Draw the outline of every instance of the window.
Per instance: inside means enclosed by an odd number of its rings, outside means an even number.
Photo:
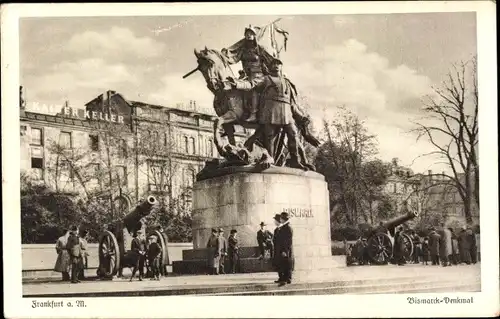
[[[36,145],[42,145],[42,129],[38,128],[31,128],[31,144]]]
[[[126,158],[127,156],[127,144],[126,140],[122,139],[120,139],[118,147],[118,157],[122,158]]]
[[[89,139],[90,147],[91,151],[99,151],[99,136],[97,135],[89,135]]]
[[[195,154],[196,150],[195,145],[195,139],[192,137],[190,137],[189,140],[189,154]]]
[[[117,166],[116,169],[116,177],[119,185],[122,186],[127,186],[128,184],[126,169],[126,167],[124,166]]]
[[[168,133],[165,132],[163,138],[163,143],[165,147],[168,147],[169,145]]]
[[[187,155],[189,152],[189,140],[187,136],[184,136],[184,150],[183,150]]]
[[[209,157],[213,157],[214,156],[213,151],[213,143],[211,139],[208,139],[206,146],[207,150],[207,154],[205,154]]]
[[[31,150],[31,168],[35,179],[41,180],[43,179],[44,169],[44,165],[43,152],[41,148],[39,147],[32,147]]]
[[[159,142],[159,133],[157,131],[153,131],[151,137],[153,145],[158,142]]]
[[[100,178],[101,171],[100,173],[100,165],[96,163],[92,163],[90,164],[89,165],[89,169],[90,181],[91,187],[97,187],[100,183],[101,179]]]
[[[61,161],[60,164],[59,179],[62,181],[69,181],[73,179],[73,171],[71,167],[71,163],[68,161]]]
[[[163,161],[155,161],[148,164],[149,166],[148,183],[150,191],[167,192],[169,191],[169,181],[168,166],[167,162]]]
[[[59,145],[62,147],[66,149],[68,149],[72,148],[72,144],[71,133],[69,132],[61,132],[59,138]]]
[[[397,193],[397,185],[395,182],[393,185],[393,193]]]

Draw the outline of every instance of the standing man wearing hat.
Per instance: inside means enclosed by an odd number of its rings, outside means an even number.
[[[270,257],[273,258],[274,256],[273,234],[268,230],[266,229],[266,225],[264,222],[260,222],[260,229],[257,233],[257,240],[260,252],[260,259],[263,259],[267,250],[270,252]]]
[[[289,223],[289,213],[283,212],[280,216],[280,221],[281,223],[276,240],[276,251],[277,265],[282,276],[279,281],[279,285],[282,286],[286,284],[290,284],[292,279],[293,263],[293,248],[292,250],[293,242],[293,231]]]
[[[290,155],[290,161],[288,166],[303,169],[306,167],[299,161],[297,131],[291,106],[296,103],[294,96],[295,90],[290,81],[283,76],[282,71],[282,61],[278,59],[274,59],[270,66],[270,74],[264,77],[264,80],[243,81],[230,78],[229,81],[234,88],[246,91],[250,91],[256,89],[262,89],[261,104],[261,109],[259,115],[259,124],[263,126],[263,132],[264,136],[263,141],[264,147],[273,158],[277,158],[275,140],[283,130],[287,136],[288,148]]]
[[[80,281],[78,278],[78,276],[80,269],[82,254],[81,247],[78,235],[78,228],[75,226],[71,227],[71,228],[66,247],[70,256],[71,264],[71,283],[79,283]]]
[[[219,238],[218,236],[220,253],[219,269],[219,273],[221,274],[225,274],[225,266],[224,262],[227,255],[227,242],[224,236],[224,232],[223,228],[219,228]]]
[[[232,274],[236,273],[238,267],[239,261],[239,255],[238,251],[239,249],[237,235],[237,230],[233,229],[232,229],[230,233],[230,235],[228,239],[228,246],[229,268],[229,272]]]
[[[244,38],[233,45],[227,48],[222,49],[221,52],[226,58],[229,64],[235,64],[241,61],[247,80],[252,81],[262,81],[264,76],[267,72],[273,57],[266,49],[257,43],[257,32],[255,28],[249,25],[244,32]],[[248,100],[246,112],[246,120],[249,122],[256,122],[259,103],[259,94],[253,90],[248,95]]]
[[[280,214],[276,214],[273,218],[276,228],[275,226],[273,237],[273,253],[274,259],[273,257],[272,262],[273,266],[278,273],[278,280],[275,281],[275,283],[279,283],[282,282],[283,275],[280,268],[278,264],[279,263],[278,256],[277,252],[276,251],[277,246],[276,241],[278,237],[281,224],[281,216]]]
[[[144,276],[144,270],[146,255],[146,246],[144,241],[141,237],[142,233],[141,229],[133,232],[133,238],[131,244],[131,249],[134,254],[134,267],[132,271],[132,275],[130,281],[134,278],[136,272],[139,270],[139,281],[141,281]]]
[[[214,227],[211,231],[212,233],[207,243],[207,253],[208,253],[207,257],[208,275],[218,275],[220,255],[220,243],[219,239],[218,232]]]

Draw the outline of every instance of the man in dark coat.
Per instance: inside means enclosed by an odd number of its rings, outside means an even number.
[[[439,243],[440,257],[442,266],[445,267],[450,265],[450,258],[452,254],[452,235],[448,228],[446,228],[443,222],[439,231],[440,239]]]
[[[434,228],[430,228],[429,239],[429,248],[432,265],[440,265],[439,246],[440,236],[436,231]]]
[[[71,264],[71,283],[79,283],[78,275],[80,271],[80,269],[82,254],[80,242],[78,235],[78,230],[76,226],[72,226],[68,239],[66,247],[70,256]]]
[[[473,228],[468,227],[467,229],[467,233],[469,238],[470,246],[470,250],[471,262],[474,264],[478,263],[477,262],[477,246],[476,237],[474,231],[471,229]]]
[[[273,237],[273,246],[274,250],[273,254],[274,258],[272,260],[273,265],[274,269],[278,272],[278,280],[275,281],[275,283],[278,283],[282,281],[283,275],[281,272],[281,270],[278,265],[278,256],[276,252],[276,240],[278,236],[281,224],[280,219],[280,214],[276,214],[273,218],[276,228],[275,226]]]
[[[223,228],[219,228],[219,240],[220,254],[219,269],[219,273],[221,274],[225,274],[225,264],[224,262],[227,255],[227,242],[224,236],[224,232]]]
[[[273,235],[270,231],[266,229],[266,225],[263,221],[260,224],[261,229],[257,232],[257,241],[259,246],[260,252],[260,259],[264,258],[266,250],[270,252],[270,257],[273,258],[274,254],[273,239]]]
[[[134,263],[134,267],[132,271],[132,275],[130,281],[133,279],[138,269],[139,271],[139,281],[141,281],[144,276],[144,270],[146,255],[146,246],[144,240],[140,236],[143,232],[139,230],[133,233],[133,239],[131,243],[131,249],[133,253]]]
[[[276,255],[279,269],[282,274],[281,282],[279,282],[279,285],[282,286],[286,284],[290,284],[292,279],[293,261],[293,231],[290,225],[289,214],[283,211],[280,216],[280,220],[281,224],[276,241]]]
[[[461,263],[471,264],[471,257],[470,253],[471,247],[470,237],[465,226],[464,226],[461,231],[458,238]]]
[[[212,230],[212,234],[209,239],[207,243],[207,257],[208,275],[218,275],[219,268],[220,252],[220,244],[218,232],[214,227]]]
[[[402,236],[403,232],[403,228],[400,226],[395,229],[394,244],[394,258],[397,265],[401,266],[406,264],[405,255],[406,245],[405,247],[404,242]]]
[[[233,229],[232,229],[228,238],[228,247],[227,254],[228,252],[229,272],[232,274],[236,273],[237,271],[239,260],[239,255],[238,251],[239,249],[237,235],[237,230]]]
[[[422,244],[422,255],[423,263],[424,265],[428,265],[428,263],[430,255],[429,239],[426,235],[426,237],[424,237]]]

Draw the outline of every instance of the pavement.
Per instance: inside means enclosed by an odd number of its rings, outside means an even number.
[[[94,280],[84,281],[78,284],[73,284],[59,281],[23,283],[23,297],[100,297],[123,296],[155,296],[178,295],[266,295],[366,293],[437,292],[480,291],[480,264],[472,265],[462,265],[449,267],[416,265],[410,264],[403,266],[390,265],[380,266],[359,266],[335,268],[327,273],[312,273],[304,274],[296,273],[292,284],[279,288],[274,282],[277,278],[276,273],[253,273],[212,276],[204,275],[172,276],[164,277],[159,281],[152,281],[148,279],[139,282],[137,278],[129,283],[129,275],[125,273],[126,278],[109,281]]]

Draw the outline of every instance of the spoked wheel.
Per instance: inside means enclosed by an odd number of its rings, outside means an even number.
[[[393,247],[391,240],[387,234],[381,233],[376,233],[368,239],[368,241],[366,249],[368,249],[368,255],[374,264],[380,265],[388,263],[392,257]]]
[[[117,240],[113,233],[105,231],[101,237],[99,243],[99,264],[98,275],[101,277],[111,277],[115,276],[118,272],[120,265],[120,252]]]
[[[404,246],[403,255],[406,261],[410,260],[410,259],[413,254],[414,250],[414,246],[412,241],[409,235],[405,234],[401,234],[401,239],[403,242],[403,248]]]

